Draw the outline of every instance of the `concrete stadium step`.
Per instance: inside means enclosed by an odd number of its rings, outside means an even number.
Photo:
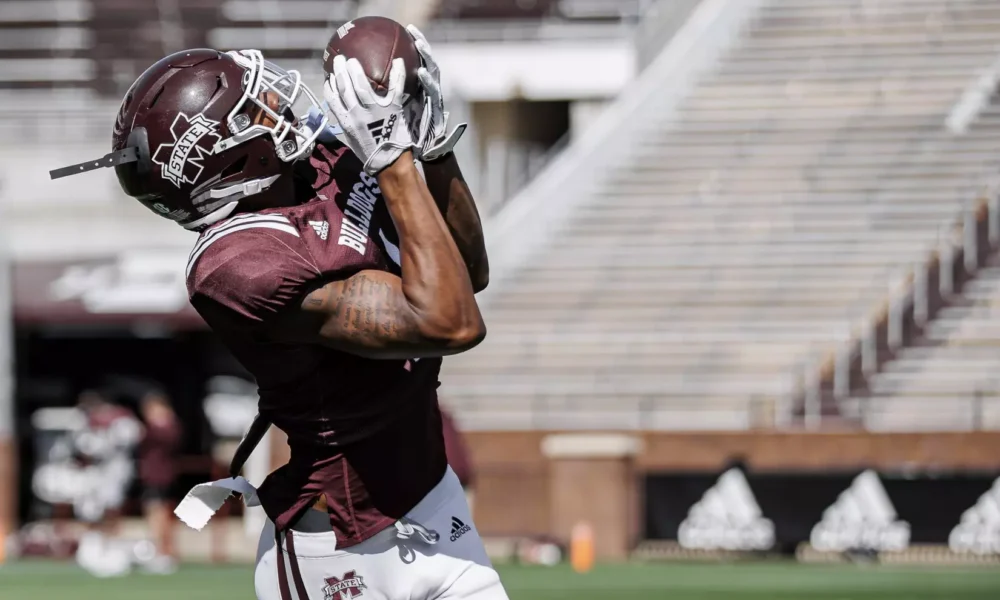
[[[709,354],[697,356],[664,358],[650,355],[621,355],[612,360],[598,348],[590,352],[572,356],[556,356],[524,350],[519,359],[501,362],[487,361],[473,365],[472,373],[484,378],[512,371],[524,376],[545,377],[553,373],[565,375],[589,376],[593,374],[614,373],[627,376],[662,375],[666,377],[693,377],[715,373],[722,368],[727,371],[727,377],[739,377],[758,374],[764,371],[780,372],[797,362],[799,354],[779,356],[762,356],[751,360]]]
[[[794,118],[803,113],[814,112],[825,118],[850,110],[865,113],[873,108],[873,104],[886,103],[886,96],[900,95],[901,101],[893,106],[905,106],[915,109],[919,107],[930,108],[951,106],[955,101],[953,89],[930,90],[894,90],[882,83],[863,93],[850,94],[842,91],[840,95],[833,98],[818,95],[807,95],[790,86],[788,91],[779,91],[769,101],[767,97],[749,97],[743,96],[725,97],[714,94],[694,97],[682,105],[683,112],[689,113],[698,111],[719,112],[760,111],[769,116],[779,114],[784,118]]]
[[[746,85],[750,84],[780,86],[785,86],[792,82],[798,85],[810,85],[817,84],[830,85],[846,83],[854,84],[867,81],[878,82],[886,81],[886,71],[859,70],[826,72],[818,70],[803,71],[798,73],[790,72],[748,72],[734,71],[724,74],[718,73],[706,80],[706,86],[714,83],[719,86]],[[920,75],[929,78],[954,81],[958,90],[969,83],[970,79],[979,75],[969,69],[960,69],[930,64],[920,69]],[[895,81],[902,76],[898,73],[891,76]],[[908,76],[917,77],[911,71]]]
[[[870,259],[875,252],[889,261],[897,254],[910,255],[925,248],[925,244],[918,242],[891,242],[868,241],[815,244],[804,243],[794,244],[755,244],[757,237],[745,232],[746,237],[735,237],[734,247],[742,247],[743,252],[734,252],[732,248],[719,247],[712,238],[686,246],[666,245],[654,247],[660,256],[654,257],[663,261],[657,263],[665,267],[682,267],[694,264],[701,266],[718,266],[743,265],[751,262],[764,266],[771,260],[789,260],[788,251],[798,252],[796,258],[803,258],[793,264],[813,264],[816,257],[829,258],[830,253],[836,253],[846,258],[841,264],[853,264],[855,258]],[[642,257],[648,257],[650,247],[608,246],[573,247],[569,251],[556,249],[550,257],[562,262],[576,261],[586,264],[605,264],[623,260],[642,265]],[[828,217],[821,213],[814,215],[799,215],[802,219]],[[939,212],[941,216],[955,214],[951,211]],[[722,242],[727,238],[720,236],[717,241]],[[691,252],[682,252],[685,247]],[[605,231],[615,229],[609,226]]]
[[[946,218],[916,214],[904,215],[878,215],[866,219],[861,216],[843,216],[824,219],[794,219],[788,216],[780,219],[759,218],[747,223],[721,220],[714,222],[673,222],[658,220],[648,223],[620,223],[613,227],[604,226],[598,222],[572,222],[564,229],[572,236],[588,236],[615,231],[624,237],[648,235],[688,235],[699,233],[709,235],[730,232],[732,237],[751,239],[760,232],[769,231],[776,233],[797,233],[801,234],[841,232],[862,229],[883,230],[887,231],[915,229],[940,230],[946,226],[955,224],[961,206],[956,204],[955,211]]]
[[[757,51],[734,54],[717,75],[724,75],[729,72],[774,74],[783,72],[794,73],[804,71],[832,72],[837,71],[853,72],[860,71],[894,71],[911,70],[929,66],[959,69],[971,69],[981,66],[982,57],[988,53],[989,42],[975,43],[954,48],[950,51],[934,53],[934,45],[916,45],[900,44],[883,46],[861,38],[855,45],[813,47],[819,51],[811,54],[806,46],[801,56],[794,59],[780,55],[782,51],[762,48]],[[861,49],[868,50],[867,55]],[[995,24],[1000,28],[1000,21]]]
[[[943,346],[936,345],[932,346],[922,346],[908,347],[901,350],[898,360],[931,361],[941,356],[948,356],[951,360],[972,361],[994,361],[1000,363],[1000,355],[994,347],[986,346]]]
[[[572,290],[555,282],[538,279],[525,283],[522,293],[503,289],[497,294],[515,294],[509,298],[535,293],[539,294],[583,292],[649,294],[660,302],[676,302],[693,293],[704,297],[704,305],[737,303],[752,305],[755,298],[788,298],[788,305],[803,302],[824,304],[824,296],[834,302],[872,293],[881,297],[890,284],[899,281],[909,273],[906,265],[898,265],[895,275],[888,266],[877,268],[874,273],[862,279],[837,277],[830,280],[822,277],[823,273],[811,268],[806,269],[815,280],[803,281],[783,271],[768,274],[758,271],[752,274],[730,272],[724,269],[708,274],[697,270],[681,273],[659,272],[663,282],[654,287],[635,284],[616,284],[614,277],[622,278],[625,274],[639,276],[643,274],[607,268],[608,276],[595,275],[572,285]],[[744,275],[736,281],[730,276]],[[562,282],[571,278],[563,277]]]
[[[489,334],[483,344],[489,347],[520,351],[527,348],[536,353],[543,353],[555,356],[575,356],[590,355],[596,348],[604,357],[623,355],[635,356],[640,354],[655,356],[667,361],[681,361],[691,356],[719,355],[723,352],[740,360],[748,360],[758,356],[789,356],[822,348],[825,344],[821,342],[780,340],[771,342],[764,340],[753,346],[738,346],[720,349],[713,339],[692,337],[683,340],[680,336],[648,337],[632,337],[613,330],[603,331],[583,331],[555,322],[549,322],[547,331],[531,331],[523,330],[519,333],[506,328],[499,334]],[[475,360],[475,355],[469,353],[467,362],[485,362]],[[515,359],[520,354],[510,354],[505,359]]]
[[[930,34],[926,31],[901,29],[894,32],[883,31],[864,35],[846,35],[843,30],[825,30],[821,28],[797,30],[758,29],[741,49],[751,50],[758,49],[788,50],[790,62],[802,51],[814,48],[856,47],[861,44],[871,49],[872,55],[877,55],[880,48],[909,47],[918,48],[936,45],[950,48],[968,46],[980,46],[989,47],[990,42],[995,42],[987,22],[987,31],[976,31],[976,24],[956,24],[965,30],[936,31]]]
[[[762,160],[777,161],[778,165],[793,161],[797,163],[823,160],[838,168],[857,166],[873,169],[879,166],[895,166],[913,150],[912,142],[901,140],[898,144],[878,146],[866,141],[838,145],[835,150],[828,145],[771,145],[759,144],[752,146],[741,144],[728,147],[711,146],[693,148],[688,152],[668,146],[655,145],[643,147],[631,162],[630,168],[637,171],[660,168],[672,170],[687,168],[712,171],[719,168],[720,162],[758,159]],[[938,160],[944,165],[986,161],[1000,145],[997,140],[985,140],[979,147],[966,144],[956,146],[948,140],[942,140],[936,144],[932,143],[925,160]]]
[[[768,106],[754,106],[741,102],[726,103],[716,102],[701,103],[695,100],[681,106],[678,112],[695,122],[708,121],[755,121],[763,119],[787,121],[807,121],[811,120],[830,121],[853,117],[869,117],[879,115],[896,118],[903,118],[924,115],[939,115],[946,112],[954,104],[954,99],[943,96],[932,98],[906,96],[906,102],[897,102],[888,107],[884,98],[876,97],[884,94],[872,94],[863,97],[847,98],[842,102],[828,106],[799,98],[777,101]]]
[[[752,416],[747,407],[749,400],[743,399],[702,400],[698,406],[684,407],[675,407],[671,404],[662,405],[636,404],[625,403],[623,408],[597,411],[581,411],[573,409],[544,409],[543,398],[536,403],[522,407],[513,407],[491,404],[482,406],[460,399],[454,400],[453,409],[460,414],[460,425],[467,430],[519,430],[528,429],[551,430],[671,430],[684,429],[707,430],[744,430],[752,424]],[[756,398],[757,403],[761,404],[764,398]],[[471,403],[476,408],[468,410]],[[607,406],[613,405],[608,401],[604,401]]]
[[[780,270],[768,267],[761,267],[750,264],[725,272],[726,277],[717,277],[721,273],[708,270],[702,271],[665,267],[656,262],[646,265],[638,264],[613,264],[573,263],[561,261],[562,256],[557,247],[551,249],[548,255],[523,268],[519,273],[526,278],[542,278],[553,282],[587,276],[593,280],[607,279],[611,271],[624,271],[623,275],[651,278],[662,278],[666,281],[687,283],[713,278],[720,289],[737,289],[746,286],[772,286],[772,282],[789,279],[822,286],[822,281],[831,280],[836,284],[842,275],[847,278],[889,275],[884,264],[831,264],[820,273],[815,270],[814,265],[784,265]],[[627,278],[623,276],[613,280],[621,281]]]
[[[1000,298],[994,298],[994,304],[979,304],[969,307],[951,307],[941,310],[938,314],[937,319],[949,322],[957,322],[967,318],[976,320],[995,319],[1000,318]]]
[[[934,189],[943,192],[965,189],[975,190],[977,186],[968,181],[956,178],[946,179],[939,178],[923,180],[888,177],[860,182],[839,179],[831,179],[814,182],[803,180],[786,180],[782,179],[747,181],[724,180],[713,182],[709,180],[701,181],[683,181],[671,180],[660,183],[634,183],[623,181],[615,187],[615,193],[654,193],[658,191],[664,193],[686,192],[690,194],[703,193],[708,186],[711,195],[766,194],[849,193],[870,194],[888,191],[896,192]]]
[[[839,131],[826,128],[807,128],[803,126],[793,129],[780,130],[772,127],[754,130],[744,129],[735,131],[725,128],[689,127],[681,123],[675,128],[655,129],[636,141],[637,146],[679,150],[689,146],[693,152],[709,148],[734,148],[752,144],[778,147],[811,145],[819,149],[842,149],[858,143],[858,150],[864,149],[859,144],[869,144],[873,147],[889,143],[917,144],[919,140],[941,140],[943,117],[937,122],[932,122],[919,126],[920,132],[927,135],[914,137],[918,132],[912,127],[892,127],[890,123],[883,123],[879,129],[859,129],[853,124],[845,124]],[[995,143],[997,139],[990,129],[978,128],[962,137],[962,143],[976,144]],[[760,141],[764,137],[782,142]]]
[[[896,395],[918,394],[929,396],[943,396],[947,398],[961,397],[974,395],[980,391],[984,386],[995,387],[995,383],[984,378],[980,380],[943,380],[937,377],[929,376],[916,382],[907,377],[895,378],[878,378],[871,383],[870,388],[873,394]]]
[[[704,307],[723,306],[743,306],[756,309],[764,303],[791,305],[845,306],[845,310],[858,301],[884,297],[890,281],[889,277],[871,279],[866,283],[857,283],[846,289],[828,285],[811,287],[793,293],[794,279],[773,280],[774,284],[769,287],[762,285],[757,288],[728,291],[715,289],[710,279],[682,288],[653,291],[616,289],[613,285],[596,282],[592,286],[581,285],[573,290],[563,290],[557,286],[538,286],[526,291],[502,291],[496,300],[504,308],[514,310],[530,307],[535,298],[541,295],[550,296],[539,300],[535,310],[542,311],[571,307],[577,310],[613,311],[617,308],[669,307],[694,304],[700,296]],[[628,318],[640,318],[638,312]]]
[[[773,375],[761,374],[722,379],[714,374],[695,376],[652,374],[639,376],[630,374],[620,376],[610,372],[593,374],[589,377],[574,374],[567,376],[552,374],[536,377],[524,376],[520,374],[505,374],[492,379],[483,377],[476,373],[466,374],[448,371],[448,394],[452,397],[490,397],[501,403],[506,397],[531,396],[566,397],[580,399],[589,396],[612,398],[622,395],[648,395],[689,397],[726,395],[747,396],[755,394],[778,395],[792,393],[794,386],[793,382],[780,380]]]
[[[840,188],[848,190],[863,188],[866,181],[874,184],[891,179],[903,179],[916,183],[939,180],[964,185],[983,170],[978,164],[964,165],[953,164],[898,166],[894,168],[877,165],[867,168],[853,166],[839,167],[832,165],[812,165],[810,160],[799,165],[770,163],[767,168],[759,169],[747,163],[729,169],[733,185],[764,186],[772,183],[778,190],[782,184],[797,185],[827,186],[838,184]],[[702,169],[651,171],[645,170],[632,170],[623,172],[606,183],[608,190],[623,187],[654,185],[674,186],[685,182],[704,182],[717,175],[718,169]]]
[[[765,5],[761,10],[760,18],[765,19],[783,16],[838,21],[843,18],[864,19],[892,18],[901,14],[915,13],[927,18],[928,14],[952,14],[959,11],[974,11],[980,6],[976,0],[958,0],[943,4],[938,0],[883,0],[877,3],[871,3],[864,0],[797,0]]]
[[[779,232],[760,239],[749,240],[739,239],[726,240],[728,247],[733,251],[751,250],[763,246],[793,249],[800,245],[822,248],[832,248],[850,244],[872,244],[877,246],[914,245],[926,242],[928,233],[937,232],[936,228],[927,230],[912,230],[885,232],[874,230],[865,230],[854,232]],[[606,231],[585,237],[562,241],[554,251],[573,253],[595,248],[616,247],[638,252],[672,252],[698,248],[706,240],[702,234],[676,235],[664,238],[657,238],[649,236],[624,238]],[[635,206],[625,200],[635,200],[623,197],[619,203],[610,198],[608,204],[589,206],[582,209],[591,212],[605,211],[614,212],[620,207]],[[734,210],[757,208],[762,213],[787,208],[782,204],[777,206],[729,205]],[[685,208],[688,204],[665,201],[661,206],[666,210]],[[873,203],[859,202],[860,207],[881,206]],[[849,204],[846,199],[840,198],[834,202]],[[705,204],[706,208],[716,208],[710,204]]]
[[[981,58],[988,47],[988,43],[976,42],[968,45],[948,46],[935,50],[933,46],[923,45],[916,46],[900,45],[884,46],[873,49],[863,46],[818,46],[797,52],[797,57],[803,60],[827,60],[864,59],[873,55],[883,58],[895,57],[902,59],[921,57],[928,59],[927,64],[932,64],[939,59],[951,60],[957,57],[972,57]],[[788,53],[783,49],[750,46],[733,57],[733,65],[749,62],[776,62],[787,63],[789,59]]]
[[[960,321],[934,321],[927,327],[927,336],[931,339],[954,339],[959,338],[982,339],[1000,339],[1000,323],[992,319],[967,318]]]
[[[901,397],[890,396],[866,399],[871,403],[866,408],[865,427],[874,431],[937,431],[972,430],[978,425],[995,429],[1000,423],[1000,412],[994,403],[988,403],[983,406],[981,415],[977,415],[979,408],[970,401],[945,401],[939,397],[919,397],[915,396]]]
[[[883,81],[879,75],[896,66],[903,67],[897,63],[896,56],[880,60],[876,57],[869,62],[860,60],[852,65],[850,61],[842,61],[828,65],[818,60],[792,61],[784,65],[778,63],[770,64],[758,64],[750,63],[723,66],[716,74],[717,78],[726,80],[730,83],[757,82],[768,81],[780,84],[800,80],[805,82],[824,81]],[[983,58],[976,60],[971,57],[957,57],[949,61],[914,61],[907,67],[911,70],[926,70],[963,80],[967,84],[980,74],[979,70],[988,54],[984,52]],[[891,110],[892,106],[887,106],[873,99],[873,109],[882,105],[884,110]]]
[[[771,321],[784,320],[795,322],[827,321],[832,318],[839,319],[843,325],[837,330],[838,338],[845,338],[851,323],[860,323],[861,319],[879,307],[879,296],[871,293],[867,298],[859,294],[856,298],[824,301],[818,297],[813,303],[802,301],[788,304],[778,295],[725,305],[719,302],[706,307],[678,306],[674,303],[664,303],[652,296],[646,304],[605,304],[601,306],[582,308],[574,304],[554,304],[531,309],[524,303],[519,306],[512,301],[503,308],[489,312],[491,321],[499,327],[507,328],[518,322],[523,329],[531,323],[546,330],[544,323],[553,323],[553,329],[558,330],[561,316],[570,310],[580,318],[600,320],[608,326],[619,326],[630,323],[683,319],[707,332],[724,330],[715,323],[743,319],[759,318]],[[691,303],[697,300],[698,295],[692,295],[685,299]],[[771,300],[772,309],[766,305],[767,300]]]
[[[943,193],[938,190],[907,190],[901,191],[851,192],[804,194],[766,194],[722,195],[711,192],[697,195],[655,191],[629,193],[620,191],[610,191],[601,194],[602,203],[592,203],[581,205],[586,210],[614,210],[620,206],[643,206],[660,207],[665,211],[677,207],[722,207],[726,206],[741,207],[757,207],[765,211],[779,211],[783,208],[827,204],[835,206],[842,205],[849,208],[855,206],[885,206],[915,204],[955,204],[966,199]],[[964,189],[974,191],[974,186],[970,185]],[[895,235],[904,235],[903,231]]]
[[[891,98],[898,94],[919,94],[943,95],[949,93],[954,97],[955,90],[967,82],[967,77],[954,72],[950,77],[916,77],[909,73],[904,72],[895,76],[888,74],[879,79],[846,79],[842,81],[819,81],[811,82],[795,81],[777,85],[772,82],[732,82],[718,78],[705,81],[686,102],[731,101],[735,102],[762,103],[773,96],[778,102],[787,99],[825,99],[842,95],[847,97],[868,96],[873,93]]]
[[[825,296],[843,299],[865,290],[879,286],[884,288],[875,293],[883,293],[893,278],[887,268],[881,266],[870,269],[864,276],[839,277],[844,271],[831,270],[831,278],[825,278],[813,268],[801,269],[813,279],[800,278],[784,270],[768,273],[759,270],[755,272],[710,274],[702,271],[672,272],[661,270],[646,273],[608,269],[609,274],[606,278],[595,274],[586,279],[581,278],[579,273],[560,273],[564,276],[556,280],[536,279],[525,281],[524,292],[501,290],[497,294],[527,294],[534,293],[547,294],[554,289],[567,289],[558,282],[579,279],[580,283],[570,284],[579,292],[614,286],[612,276],[616,274],[620,282],[625,275],[645,280],[658,279],[662,283],[655,288],[645,287],[633,287],[633,293],[641,293],[636,290],[649,290],[651,294],[677,296],[693,292],[707,297],[706,302],[712,302],[714,298],[741,300],[758,297],[762,294],[779,294],[789,299],[787,304],[793,304],[801,300],[820,299]],[[901,268],[895,279],[899,279],[904,272]],[[843,290],[845,295],[839,296],[837,290]]]

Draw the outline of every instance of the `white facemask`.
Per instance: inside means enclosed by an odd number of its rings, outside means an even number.
[[[246,69],[243,83],[244,93],[243,100],[237,104],[227,117],[227,125],[233,136],[217,142],[214,151],[219,153],[261,135],[270,135],[274,143],[277,156],[285,162],[291,162],[309,154],[321,132],[326,128],[329,122],[316,95],[304,84],[298,71],[287,71],[264,59],[259,50],[241,50],[226,53]],[[273,127],[254,123],[248,111],[248,103],[256,106],[274,121]],[[324,118],[312,127],[303,122],[296,122],[288,116],[305,113],[319,110]],[[265,92],[272,92],[279,100],[277,109],[272,109],[263,99]]]

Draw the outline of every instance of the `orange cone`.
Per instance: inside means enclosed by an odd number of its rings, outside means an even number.
[[[584,573],[588,572],[593,568],[595,559],[594,538],[593,530],[589,523],[585,522],[581,522],[574,526],[571,532],[570,551],[570,560],[573,570],[578,573]]]

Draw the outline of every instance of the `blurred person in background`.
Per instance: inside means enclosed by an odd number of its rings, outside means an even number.
[[[87,523],[87,532],[81,537],[75,558],[81,567],[95,575],[104,577],[126,575],[131,569],[131,550],[117,540],[120,512],[135,472],[133,454],[141,434],[141,425],[130,411],[112,402],[101,392],[89,390],[80,394],[78,407],[85,417],[85,426],[74,436],[74,445],[83,483],[78,490],[74,505],[76,516]]]
[[[176,570],[176,554],[173,541],[174,518],[172,514],[171,489],[176,477],[176,456],[182,437],[182,428],[166,394],[160,389],[152,388],[139,399],[139,410],[144,426],[144,430],[138,453],[139,478],[142,484],[143,511],[154,542],[155,554],[140,557],[146,570],[157,573],[170,573]]]

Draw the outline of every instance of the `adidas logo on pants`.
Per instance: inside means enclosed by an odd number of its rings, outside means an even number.
[[[465,534],[471,531],[471,527],[456,517],[452,517],[452,523],[450,541],[454,542],[456,541]]]

